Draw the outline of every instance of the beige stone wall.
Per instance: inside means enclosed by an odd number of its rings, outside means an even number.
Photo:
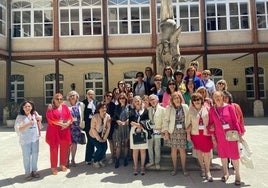
[[[12,41],[12,51],[20,51],[24,52],[31,51],[52,51],[53,49],[53,38],[13,38]]]
[[[251,31],[222,31],[218,32],[207,32],[207,37],[208,45],[222,45],[227,44],[225,45],[236,44],[243,44],[250,43],[252,42]]]
[[[7,50],[7,38],[5,37],[0,37],[0,49],[3,50]]]
[[[109,49],[110,48],[136,48],[134,47],[139,48],[151,47],[152,45],[151,35],[149,34],[147,35],[123,35],[113,36],[111,34],[108,38]]]
[[[101,36],[95,36],[81,37],[75,36],[77,37],[60,37],[60,50],[75,50],[92,49],[103,49],[103,37]]]

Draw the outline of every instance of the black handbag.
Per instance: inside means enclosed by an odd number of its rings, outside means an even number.
[[[146,134],[141,128],[141,130],[139,133],[137,130],[137,128],[136,128],[132,136],[133,136],[133,143],[134,145],[143,144],[147,142]]]
[[[81,132],[79,143],[79,144],[83,145],[86,144],[86,136],[84,132]]]

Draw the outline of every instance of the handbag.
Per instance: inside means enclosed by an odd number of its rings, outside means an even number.
[[[133,136],[133,143],[134,145],[143,144],[147,142],[146,133],[141,129],[140,133],[139,131],[138,133],[137,128],[135,128],[135,130],[132,136]]]
[[[228,130],[227,132],[226,130],[225,136],[227,141],[238,141],[239,139],[239,135],[237,130]]]
[[[81,132],[80,139],[79,140],[79,144],[83,145],[86,144],[86,136],[84,132]]]
[[[251,157],[251,156],[253,152],[246,141],[247,140],[242,140],[242,142],[240,144],[240,160],[243,165],[245,165],[246,168],[250,168],[253,169],[254,167],[253,161]]]

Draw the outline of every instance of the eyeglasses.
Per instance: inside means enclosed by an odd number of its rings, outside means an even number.
[[[54,100],[62,101],[64,99],[62,98],[57,98]]]
[[[199,98],[197,99],[193,99],[193,103],[194,102],[202,100]]]
[[[226,85],[222,82],[217,83],[220,85]]]

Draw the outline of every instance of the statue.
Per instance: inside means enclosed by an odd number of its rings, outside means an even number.
[[[175,70],[184,70],[186,61],[184,57],[181,56],[179,46],[179,36],[181,32],[181,26],[177,28],[176,23],[173,18],[174,18],[172,0],[161,0],[160,31],[161,38],[160,42],[157,46],[157,53],[159,64],[159,70],[161,70],[162,71],[165,66],[170,66]]]

